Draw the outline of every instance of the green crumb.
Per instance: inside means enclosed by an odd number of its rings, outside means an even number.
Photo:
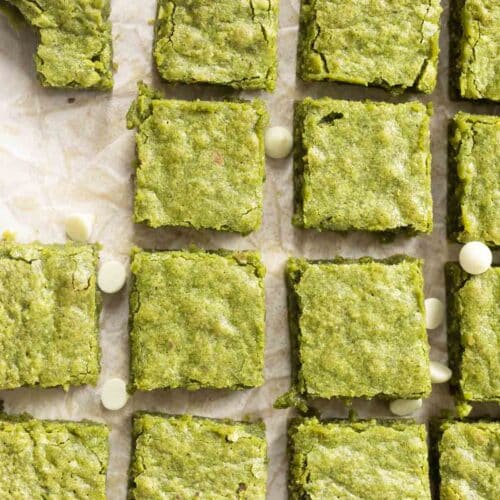
[[[353,422],[339,420],[322,422],[314,418],[294,419],[289,428],[289,494],[291,500],[307,499],[316,500],[354,498],[370,500],[403,499],[431,499],[427,453],[427,433],[424,425],[419,425],[409,421],[388,420],[378,422],[374,420]]]
[[[106,500],[106,474],[109,456],[109,430],[106,425],[90,422],[72,422],[36,420],[28,417],[13,417],[0,415],[0,497],[4,499],[67,499],[72,498],[98,500]]]
[[[302,0],[298,52],[298,74],[302,79],[312,81],[325,80],[370,86],[380,86],[396,91],[412,88],[425,93],[433,92],[436,84],[439,49],[440,15],[442,10],[439,0],[400,0],[396,3],[383,0],[364,1],[354,0]]]
[[[500,291],[500,267],[494,266],[481,275],[469,275],[456,263],[447,263],[445,267],[447,294],[448,326],[448,346],[450,365],[453,372],[451,383],[454,390],[460,414],[464,417],[471,409],[469,402],[500,402]]]
[[[204,252],[200,250],[152,252],[135,250],[132,261],[133,284],[130,297],[131,345],[131,381],[134,389],[149,390],[160,388],[185,388],[193,390],[201,388],[220,388],[239,389],[260,386],[263,382],[265,330],[264,268],[258,254],[254,252]]]
[[[368,258],[357,260],[339,258],[332,261],[308,261],[294,258],[289,260],[286,271],[289,294],[289,316],[295,381],[290,393],[277,402],[278,408],[290,404],[302,408],[304,404],[300,399],[308,400],[316,398],[363,398],[370,399],[375,397],[413,399],[427,397],[431,389],[429,370],[429,348],[424,318],[422,261],[404,256],[398,256],[379,261]]]
[[[207,2],[203,0],[159,0],[155,30],[154,57],[160,75],[168,82],[220,84],[240,89],[263,89],[271,91],[275,89],[277,72],[278,0],[219,0],[215,2]]]
[[[46,87],[109,90],[113,87],[112,64],[112,46],[111,23],[109,22],[110,0],[74,0],[70,1],[54,0],[7,0],[10,4],[18,9],[28,23],[39,31],[40,41],[35,58],[36,67],[42,86]]]
[[[10,389],[23,386],[64,387],[86,384],[97,384],[100,368],[100,355],[98,325],[100,306],[100,295],[96,288],[96,269],[98,261],[98,248],[92,245],[70,244],[61,245],[19,244],[12,241],[2,241],[0,248],[0,389]]]
[[[449,236],[458,242],[481,241],[488,245],[495,247],[500,246],[500,118],[495,116],[475,115],[459,112],[451,122],[450,144],[448,224]]]
[[[137,128],[136,138],[138,161],[136,168],[136,183],[134,217],[136,222],[146,224],[151,227],[173,226],[236,232],[246,234],[259,228],[262,218],[263,185],[265,173],[264,130],[268,117],[264,103],[259,100],[248,102],[215,102],[170,100],[162,99],[160,94],[143,84],[139,84],[139,95],[132,105],[127,116],[128,128]]]
[[[139,413],[134,416],[133,427],[134,450],[130,473],[129,499],[192,498],[220,499],[224,498],[265,500],[266,496],[267,466],[265,430],[264,425],[187,416],[171,416],[155,414]]]

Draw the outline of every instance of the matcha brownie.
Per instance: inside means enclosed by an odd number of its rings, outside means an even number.
[[[452,0],[450,23],[451,41],[451,71],[452,83],[462,98],[473,99],[487,99],[493,101],[500,101],[500,2],[496,0]]]
[[[342,231],[357,230],[392,233],[403,231],[408,234],[419,232],[430,233],[432,228],[431,162],[429,124],[432,109],[417,102],[398,104],[334,100],[329,98],[317,99],[307,98],[296,104],[294,124],[295,142],[294,176],[295,192],[295,207],[294,224],[306,228]]]
[[[289,493],[292,500],[304,499],[317,500],[345,498],[355,498],[371,500],[394,498],[403,499],[431,499],[428,468],[427,437],[425,426],[408,421],[389,420],[378,422],[374,420],[353,422],[340,420],[322,422],[314,418],[294,419],[289,428]]]
[[[98,259],[98,250],[96,246],[69,243],[64,245],[19,244],[11,241],[1,241],[0,246],[0,389],[9,389],[23,386],[64,387],[86,384],[96,384],[100,369],[100,352],[98,334],[98,322],[100,306],[100,295],[96,288],[96,270]]]
[[[74,0],[70,1],[54,0],[6,0],[18,9],[29,24],[39,31],[40,40],[35,58],[36,67],[41,84],[45,87],[73,88],[107,90],[113,87],[112,62],[112,46],[111,23],[109,22],[110,0]]]
[[[437,447],[439,463],[440,495],[440,500],[463,500],[473,499],[497,500],[500,484],[500,423],[493,421],[462,422],[458,421],[446,421],[441,423],[436,437],[438,438]]]
[[[500,246],[500,118],[495,116],[475,115],[459,112],[451,122],[449,156],[449,196],[448,219],[449,234],[451,238],[462,243],[479,240],[491,246]]]
[[[206,252],[199,250],[150,252],[136,249],[133,254],[131,269],[133,281],[130,299],[131,343],[131,381],[134,389],[149,390],[160,388],[223,388],[238,389],[258,386],[263,383],[265,331],[264,268],[256,252]]]
[[[436,83],[439,46],[439,38],[441,6],[439,0],[374,0],[370,1],[348,0],[302,0],[298,52],[298,74],[302,79],[312,81],[325,80],[370,86],[379,86],[398,91],[410,88],[427,93],[432,92]]]
[[[37,420],[26,416],[14,417],[0,415],[0,497],[4,499],[66,499],[73,498],[98,500],[106,498],[106,476],[109,454],[109,430],[106,425],[90,422],[70,422]]]
[[[157,498],[225,498],[266,499],[267,465],[265,431],[264,425],[260,423],[248,423],[193,417],[188,415],[176,416],[142,413],[137,413],[133,419],[133,455],[130,470],[129,498],[139,500]]]
[[[221,0],[208,2],[204,0],[159,0],[155,28],[154,58],[160,75],[169,82],[220,84],[237,88],[274,90],[276,81],[277,65],[278,0]]]
[[[296,406],[304,411],[310,398],[371,398],[376,397],[414,399],[428,396],[430,392],[429,353],[424,317],[422,261],[404,256],[395,256],[384,260],[364,258],[358,260],[337,258],[331,261],[310,261],[294,258],[289,260],[286,271],[289,294],[289,316],[295,381],[291,391],[277,400],[276,407]]]
[[[469,402],[500,401],[500,279],[500,267],[494,266],[481,275],[469,275],[456,263],[447,263],[445,268],[447,292],[449,364],[453,372],[451,383],[456,395],[459,414],[466,415],[470,409]]]
[[[199,229],[205,228],[246,234],[260,227],[262,216],[263,185],[265,170],[265,160],[263,134],[267,119],[267,113],[261,100],[249,102],[212,102],[167,100],[145,85],[140,83],[138,97],[134,102],[127,116],[128,127],[137,129],[136,139],[138,160],[136,167],[135,221],[155,228],[163,226],[181,226]]]

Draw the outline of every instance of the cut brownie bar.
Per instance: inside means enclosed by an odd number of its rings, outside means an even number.
[[[203,0],[159,0],[155,30],[154,58],[160,75],[169,82],[222,84],[236,88],[274,90],[276,81],[277,65],[278,0],[219,0],[215,2],[207,2]]]
[[[228,420],[217,420],[188,416],[171,416],[155,414],[139,413],[133,417],[133,443],[134,449],[130,471],[130,482],[129,497],[133,499],[166,498],[226,498],[265,499],[266,493],[267,467],[265,429],[263,424],[236,422]]]
[[[500,334],[500,267],[493,267],[481,275],[469,275],[456,263],[447,263],[445,267],[447,294],[448,326],[448,347],[450,363],[453,373],[451,382],[456,394],[458,408],[460,415],[466,415],[470,410],[468,403],[489,401],[500,402],[500,358],[499,354]]]
[[[291,391],[277,402],[277,407],[294,406],[304,409],[304,399],[319,398],[371,398],[376,397],[414,399],[428,396],[431,388],[429,370],[429,350],[424,318],[422,261],[404,256],[397,256],[379,261],[368,258],[356,260],[338,258],[332,261],[307,261],[303,259],[290,259],[286,270],[289,293],[289,311],[291,342],[294,349],[295,383]]]
[[[265,271],[258,254],[253,252],[230,252],[176,251],[150,252],[135,250],[132,261],[133,285],[130,300],[131,330],[131,379],[134,389],[149,390],[157,388],[178,388],[197,389],[205,387],[239,389],[263,384],[265,307],[263,278]]]
[[[411,88],[427,93],[433,92],[436,82],[439,47],[439,28],[441,9],[440,0],[400,0],[396,2],[383,0],[362,1],[354,0],[302,0],[298,54],[298,75],[305,80],[329,80],[354,84],[381,86],[395,90]]]
[[[7,0],[7,2],[16,7],[33,27],[39,30],[40,40],[35,58],[36,66],[41,84],[46,87],[74,88],[108,90],[113,87],[112,62],[112,44],[111,23],[109,22],[110,0],[88,0],[66,1],[42,0]]]
[[[294,224],[302,227],[340,231],[359,230],[392,233],[402,231],[411,234],[417,232],[432,232],[431,160],[429,127],[431,108],[416,102],[397,104],[333,100],[329,98],[317,99],[306,98],[295,106],[295,159],[294,163],[295,207]]]
[[[100,369],[100,354],[98,334],[98,322],[100,306],[100,296],[96,288],[96,268],[98,260],[98,250],[96,246],[75,244],[55,245],[42,245],[37,243],[26,245],[3,240],[0,244],[0,389],[9,389],[24,386],[38,385],[42,387],[68,386],[97,383]]]
[[[452,0],[450,12],[451,54],[451,76],[453,85],[462,98],[473,99],[487,99],[493,101],[500,101],[500,5],[499,0]]]
[[[456,241],[465,242],[478,240],[492,246],[500,246],[500,118],[495,116],[475,115],[459,112],[451,122],[449,170],[449,196],[448,219],[449,236]]]
[[[378,422],[374,420],[353,422],[339,420],[322,422],[314,418],[294,419],[289,428],[289,493],[292,500],[306,499],[319,500],[330,498],[355,498],[371,500],[394,498],[405,498],[431,499],[429,480],[426,435],[425,426],[416,424],[410,421],[387,420]]]
[[[145,85],[140,84],[139,96],[130,109],[128,116],[128,128],[136,127],[138,131],[136,136],[138,160],[136,170],[135,221],[145,223],[153,228],[164,226],[180,226],[238,232],[245,234],[257,229],[261,225],[263,188],[265,161],[263,133],[268,117],[263,103],[258,100],[251,102],[210,102],[167,100]]]
[[[106,476],[109,454],[109,430],[106,425],[90,422],[69,422],[36,420],[29,417],[13,417],[0,415],[0,497],[6,499],[76,498],[102,500],[106,499]]]
[[[440,500],[466,500],[474,498],[488,500],[494,500],[498,498],[498,494],[500,482],[500,457],[498,451],[500,447],[500,422],[478,421],[474,422],[444,421],[439,426],[436,438],[439,458]]]

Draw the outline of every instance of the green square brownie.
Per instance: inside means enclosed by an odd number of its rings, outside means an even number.
[[[447,294],[449,363],[453,373],[451,383],[456,395],[460,415],[466,415],[470,409],[469,402],[500,402],[500,307],[500,267],[494,266],[483,274],[471,275],[462,270],[459,264],[450,262],[445,267]]]
[[[96,287],[96,269],[98,261],[98,246],[68,243],[64,245],[20,244],[10,241],[1,241],[0,246],[0,389],[9,389],[25,386],[53,387],[62,386],[66,389],[70,386],[97,383],[100,369],[100,352],[98,326],[100,306],[100,295]]]
[[[145,85],[139,84],[139,96],[134,102],[127,116],[128,127],[137,129],[136,140],[138,160],[136,167],[136,183],[134,213],[135,222],[144,223],[153,228],[170,226],[212,229],[246,234],[258,228],[261,223],[265,159],[263,135],[268,118],[263,101],[241,102],[214,102],[167,100]]]
[[[432,109],[417,102],[397,104],[335,100],[328,98],[316,99],[307,98],[296,104],[294,124],[295,144],[294,176],[295,192],[295,206],[294,225],[321,230],[347,231],[358,230],[385,233],[404,232],[408,234],[419,232],[428,233],[432,231],[431,163],[429,123]]]
[[[135,249],[131,266],[133,281],[130,299],[131,345],[131,380],[133,388],[140,390],[150,390],[158,388],[185,388],[193,390],[201,388],[220,388],[239,389],[260,386],[263,382],[265,330],[264,266],[256,252],[205,252],[200,250],[151,252]]]
[[[459,112],[451,122],[450,142],[449,175],[450,182],[449,192],[448,224],[450,237],[458,242],[481,241],[491,246],[500,246],[500,118],[495,116],[475,115]]]
[[[244,89],[258,89],[275,90],[277,67],[278,0],[246,0],[242,1],[226,0],[211,1],[199,0],[158,0],[158,7],[155,28],[154,57],[159,74],[168,82],[217,84]]]
[[[484,99],[500,102],[500,3],[496,0],[452,0],[451,7],[450,29],[451,35],[451,75],[453,87],[457,90],[460,97],[468,99]]]
[[[142,413],[134,414],[133,423],[133,455],[130,469],[129,498],[139,500],[157,498],[223,498],[266,499],[267,466],[265,428],[263,423],[247,423],[195,417],[188,415],[176,416]]]
[[[426,426],[409,421],[393,420],[379,421],[320,421],[315,418],[294,419],[289,427],[289,492],[291,500],[307,499],[314,500],[322,500],[328,498],[354,498],[370,500],[403,499],[431,499],[429,479]]]
[[[439,427],[437,444],[439,460],[440,500],[463,500],[473,499],[497,500],[500,484],[500,423],[493,421],[462,422],[458,421],[444,421]]]
[[[367,86],[380,86],[397,91],[410,88],[427,93],[434,91],[436,83],[439,48],[440,17],[441,11],[440,0],[400,0],[396,1],[374,0],[370,1],[348,0],[302,0],[298,52],[298,74],[303,80],[314,81],[327,80]]]
[[[105,425],[87,421],[79,422],[49,421],[33,419],[27,416],[15,417],[0,415],[0,498],[5,499],[40,499],[44,498],[59,499],[79,498],[83,499],[106,500],[106,476],[109,454],[109,428]]]
[[[331,261],[311,261],[295,258],[289,260],[286,271],[289,294],[289,316],[295,381],[291,391],[278,400],[276,407],[296,406],[301,409],[307,407],[308,400],[315,398],[361,398],[370,399],[374,397],[416,399],[428,396],[431,389],[429,369],[429,349],[424,317],[422,261],[407,256],[395,256],[384,260],[364,258],[358,260],[337,258]]]
[[[35,58],[36,68],[41,84],[45,87],[109,90],[113,87],[112,60],[112,41],[111,24],[109,20],[110,10],[110,0],[74,0],[70,1],[54,0],[6,0],[13,6],[17,8],[29,24],[39,31],[39,43]]]

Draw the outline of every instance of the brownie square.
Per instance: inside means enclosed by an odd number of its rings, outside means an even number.
[[[381,86],[398,92],[410,88],[427,93],[433,92],[436,83],[439,46],[440,16],[442,10],[439,0],[373,0],[369,2],[356,0],[302,0],[298,52],[298,74],[302,79],[312,81],[328,80],[368,86]]]
[[[475,115],[459,112],[451,122],[449,144],[450,155],[449,162],[449,191],[448,224],[450,238],[459,242],[481,241],[490,246],[500,246],[500,162],[500,118],[495,116]]]
[[[357,230],[392,233],[404,231],[409,234],[419,232],[430,233],[432,229],[431,163],[429,126],[431,109],[417,102],[398,104],[334,100],[329,98],[317,99],[307,98],[296,104],[294,124],[295,134],[294,184],[295,188],[295,206],[294,225],[321,230],[346,231]]]
[[[262,423],[246,423],[227,420],[218,420],[184,415],[180,416],[140,413],[133,417],[133,444],[134,448],[130,473],[129,497],[133,499],[168,498],[233,498],[266,499],[267,467],[265,429]]]
[[[493,421],[462,422],[458,421],[445,421],[440,424],[437,435],[438,440],[437,444],[439,460],[439,478],[440,482],[439,493],[440,500],[472,499],[472,498],[492,500],[498,498],[498,489],[500,482],[500,458],[498,452],[500,448],[500,423]]]
[[[500,5],[498,0],[452,0],[450,9],[451,57],[451,65],[450,70],[453,87],[457,90],[459,96],[468,99],[487,99],[496,102],[500,101],[500,39]]]
[[[128,116],[128,128],[137,128],[136,140],[138,160],[136,167],[136,182],[134,210],[135,221],[155,228],[165,226],[190,227],[198,229],[205,228],[246,234],[258,228],[261,223],[265,159],[263,135],[267,115],[264,104],[258,100],[250,102],[212,102],[167,100],[141,83],[139,96],[130,109]]]
[[[431,499],[429,482],[426,434],[425,426],[409,421],[393,420],[379,421],[320,421],[315,418],[294,419],[289,428],[289,493],[292,500],[306,499],[345,498],[355,498],[371,500],[394,498]]]
[[[160,76],[169,82],[218,84],[243,89],[259,89],[274,90],[276,82],[277,66],[278,0],[257,0],[247,1],[219,0],[215,2],[207,2],[203,0],[159,0],[155,28],[154,57]]]
[[[71,422],[38,420],[27,417],[12,417],[0,414],[0,497],[5,499],[82,498],[106,500],[106,474],[109,456],[109,430],[106,425],[90,422]]]
[[[451,383],[456,396],[459,413],[465,416],[470,410],[469,402],[500,402],[500,310],[498,306],[500,295],[500,267],[494,266],[481,275],[468,275],[457,263],[449,262],[445,267],[447,294],[449,363],[453,373]]]
[[[100,354],[98,326],[100,306],[100,295],[96,287],[96,270],[98,259],[98,246],[68,243],[64,245],[20,244],[10,241],[1,241],[0,246],[0,389],[10,389],[23,386],[64,387],[86,384],[97,384],[100,368]]]
[[[317,398],[371,398],[375,397],[413,399],[429,396],[431,388],[429,370],[429,348],[424,319],[422,261],[404,255],[378,261],[367,257],[357,260],[338,258],[332,261],[310,261],[294,258],[289,260],[286,271],[289,294],[289,315],[295,382],[290,392],[279,400],[276,406],[302,406],[301,401]]]
[[[265,328],[264,268],[257,253],[220,251],[207,253],[199,250],[152,252],[135,250],[132,261],[133,284],[130,299],[131,331],[131,382],[134,389],[149,390],[160,388],[223,388],[238,389],[258,386],[263,383]]]
[[[110,0],[86,0],[70,1],[38,0],[34,1],[20,0],[6,0],[8,4],[12,5],[23,15],[27,22],[39,31],[39,42],[35,58],[36,68],[42,86],[47,87],[110,90],[113,86],[112,36],[110,18]]]

